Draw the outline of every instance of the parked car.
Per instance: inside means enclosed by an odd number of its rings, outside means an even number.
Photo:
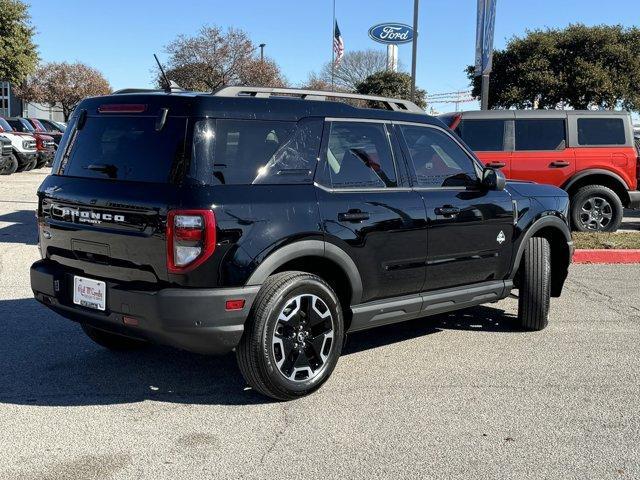
[[[18,167],[18,163],[13,154],[12,146],[11,145],[11,141],[5,138],[0,134],[0,175],[8,175],[14,173]]]
[[[552,186],[506,181],[498,170],[481,166],[472,152],[440,122],[406,100],[290,89],[226,87],[213,94],[138,92],[84,99],[75,110],[51,171],[38,190],[37,221],[41,259],[31,267],[31,286],[36,298],[55,312],[80,323],[86,334],[98,344],[116,350],[136,348],[150,341],[208,354],[235,351],[240,369],[250,387],[278,400],[297,398],[316,390],[332,373],[343,346],[346,333],[496,301],[519,289],[518,326],[535,331],[547,326],[550,297],[560,296],[573,250],[567,217],[568,193]],[[385,109],[360,108],[326,99],[327,95],[381,104]]]
[[[10,117],[5,119],[15,131],[30,134],[36,139],[37,161],[35,168],[41,168],[46,165],[50,166],[52,162],[55,153],[56,145],[52,136],[36,130],[33,126],[27,119],[20,117]]]
[[[63,134],[66,128],[62,123],[51,120],[39,118],[35,120],[37,120],[49,131],[53,132],[56,131]]]
[[[640,192],[637,185],[640,172],[638,152],[634,147],[633,129],[630,116],[627,112],[593,111],[490,110],[447,114],[438,117],[453,129],[475,152],[484,164],[501,169],[508,178],[534,181],[558,186],[568,192],[571,200],[570,216],[572,227],[579,231],[617,231],[622,220],[623,208],[640,208]]]
[[[59,127],[54,129],[48,124],[47,125],[42,121],[38,119],[32,118],[28,118],[24,119],[27,120],[36,132],[47,135],[53,138],[56,148],[60,142],[64,132],[59,129]]]
[[[35,137],[29,134],[15,131],[4,118],[0,117],[0,135],[11,141],[14,156],[18,164],[16,171],[27,171],[35,168],[37,161],[37,156],[36,141]]]

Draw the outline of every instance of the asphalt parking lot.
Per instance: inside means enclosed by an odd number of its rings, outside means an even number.
[[[515,300],[353,335],[332,377],[321,390],[308,398],[288,403],[274,403],[245,388],[233,356],[204,357],[156,346],[137,353],[113,354],[85,339],[79,327],[39,306],[31,297],[28,268],[38,256],[35,232],[35,191],[46,172],[36,171],[0,178],[0,479],[35,479],[330,478],[518,478],[640,478],[640,266],[572,266],[563,298],[553,300],[550,325],[544,332],[526,333],[514,329]]]

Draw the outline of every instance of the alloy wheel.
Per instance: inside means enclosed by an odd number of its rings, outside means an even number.
[[[327,304],[318,296],[311,294],[304,294],[291,298],[285,305],[281,311],[275,324],[272,334],[272,353],[280,374],[290,381],[306,382],[320,375],[325,368],[333,346],[333,342],[335,326],[333,317]]]
[[[608,200],[602,197],[597,197],[595,196],[587,198],[583,203],[579,215],[580,222],[585,229],[597,231],[605,230],[612,221],[613,215],[613,208]]]

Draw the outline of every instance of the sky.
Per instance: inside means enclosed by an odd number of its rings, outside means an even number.
[[[36,40],[42,61],[79,61],[101,70],[114,89],[151,86],[154,63],[153,52],[166,59],[164,47],[179,34],[194,35],[202,25],[232,26],[246,30],[256,44],[266,43],[265,54],[277,62],[291,84],[299,84],[331,58],[332,40],[332,0],[235,0],[231,1],[205,0],[137,0],[100,2],[93,0],[57,0],[30,0],[32,21],[37,31]],[[474,62],[476,0],[421,0],[420,5],[416,84],[431,94],[469,89],[464,68]],[[640,25],[640,0],[497,0],[495,47],[502,48],[510,37],[523,35],[527,29],[566,26],[570,23]],[[373,48],[384,51],[386,47],[368,38],[368,29],[377,23],[388,22],[412,23],[413,0],[336,0],[336,16],[345,44],[345,51]],[[411,44],[399,46],[399,58],[407,70],[411,64]]]

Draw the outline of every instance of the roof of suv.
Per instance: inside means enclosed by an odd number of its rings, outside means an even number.
[[[456,115],[460,115],[469,119],[473,118],[477,119],[488,118],[494,119],[509,118],[564,118],[568,116],[622,116],[627,117],[631,114],[627,111],[579,110],[514,110],[499,109],[497,110],[471,111],[457,112],[452,112],[440,115],[439,117],[448,117]]]
[[[261,119],[292,121],[311,116],[374,119],[443,125],[437,118],[429,116],[421,109],[411,102],[389,98],[292,89],[246,88],[228,87],[213,93],[203,93],[187,91],[174,91],[170,93],[162,91],[126,90],[108,96],[88,98],[80,104],[78,110],[86,109],[89,115],[96,114],[98,107],[108,104],[144,104],[149,112],[155,113],[159,108],[168,108],[171,116],[192,116],[222,118]],[[359,108],[342,102],[328,101],[325,97],[334,97],[377,102],[384,105],[388,109],[368,108]]]

